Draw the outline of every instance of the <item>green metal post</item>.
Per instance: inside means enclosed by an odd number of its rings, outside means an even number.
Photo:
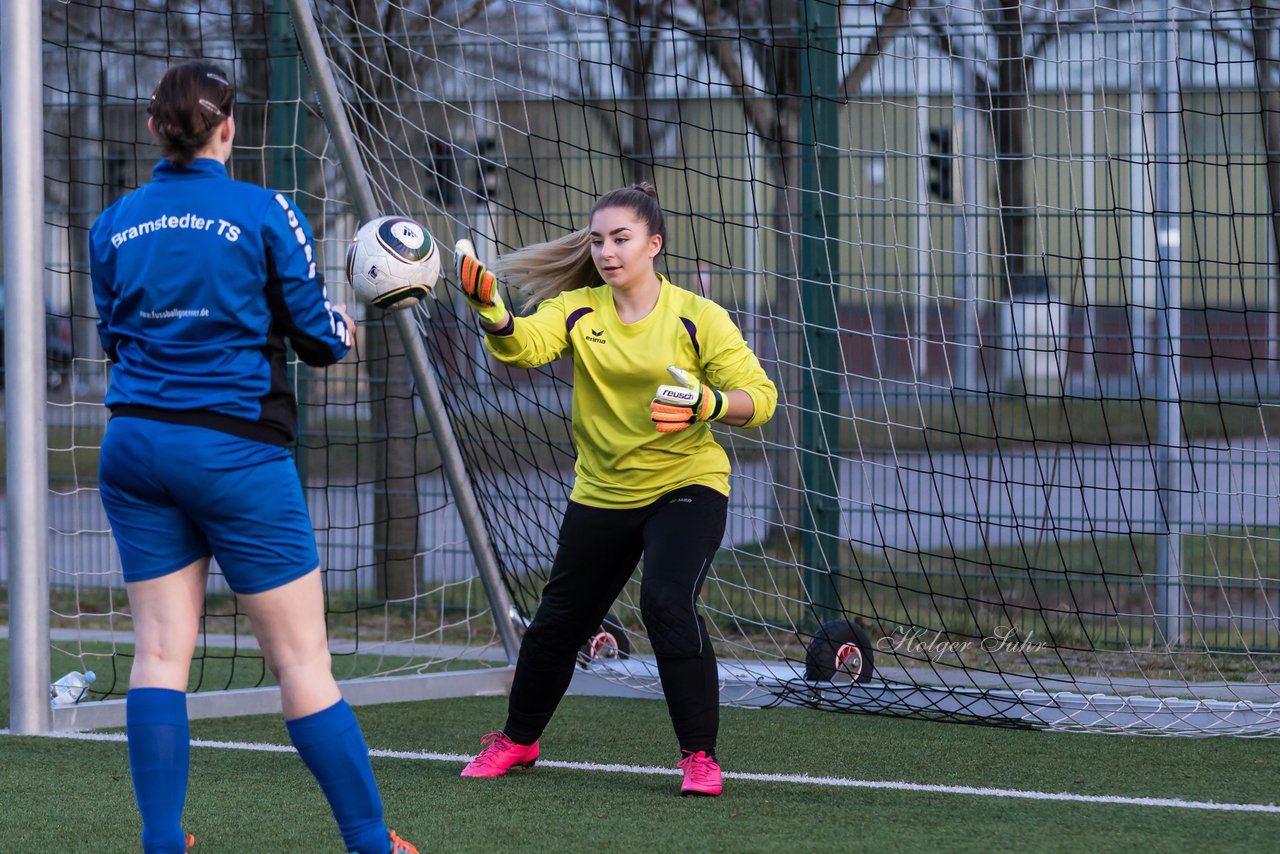
[[[835,236],[839,211],[839,157],[837,88],[839,81],[836,4],[830,0],[806,0],[803,10],[806,39],[802,77],[802,224],[800,272],[805,344],[804,353],[801,467],[808,523],[802,546],[807,592],[816,617],[823,623],[842,614],[835,573],[841,565],[840,508],[837,498],[838,444],[841,364],[837,326],[834,256],[838,246]]]
[[[270,185],[277,188],[296,188],[302,186],[303,176],[294,145],[297,135],[302,132],[305,115],[300,108],[302,63],[299,48],[292,26],[287,0],[273,0],[270,45],[270,103],[268,107],[270,143],[272,147]]]

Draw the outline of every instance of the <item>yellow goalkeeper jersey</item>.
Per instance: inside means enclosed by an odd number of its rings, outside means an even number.
[[[708,422],[700,422],[678,432],[658,433],[650,417],[650,404],[659,385],[673,383],[666,367],[674,364],[721,391],[744,390],[754,401],[754,413],[746,428],[768,422],[776,407],[777,391],[727,312],[714,302],[677,287],[659,274],[662,289],[655,307],[644,319],[625,325],[617,316],[610,286],[574,289],[542,302],[532,316],[516,318],[510,335],[486,335],[486,347],[500,362],[519,367],[537,367],[571,353],[574,363],[572,429],[577,451],[572,501],[603,508],[629,508],[647,505],[669,491],[689,485],[705,485],[727,495],[730,467],[727,455],[716,441]]]

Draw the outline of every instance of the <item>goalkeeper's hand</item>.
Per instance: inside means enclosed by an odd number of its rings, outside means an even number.
[[[724,393],[693,378],[685,371],[674,365],[668,367],[668,372],[679,385],[660,385],[651,404],[651,418],[659,432],[670,432],[681,431],[698,422],[720,420],[727,412],[727,399]]]
[[[457,241],[454,248],[455,264],[460,286],[468,302],[481,318],[492,325],[502,324],[507,315],[507,310],[499,293],[496,278],[476,256],[475,248],[470,240],[464,238]]]

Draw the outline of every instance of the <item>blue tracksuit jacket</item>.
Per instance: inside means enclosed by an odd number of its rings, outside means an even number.
[[[296,403],[286,377],[286,337],[305,364],[322,367],[343,358],[350,346],[350,332],[327,298],[310,227],[303,216],[283,194],[230,179],[222,163],[202,158],[183,169],[164,159],[154,168],[152,181],[111,205],[95,222],[90,231],[90,267],[103,348],[113,362],[106,404],[114,413],[207,427],[274,444],[287,444],[296,434]]]

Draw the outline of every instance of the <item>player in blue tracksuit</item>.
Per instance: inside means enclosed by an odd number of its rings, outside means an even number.
[[[122,562],[137,643],[126,704],[131,774],[143,823],[142,842],[145,852],[185,852],[193,841],[181,827],[190,756],[185,692],[199,629],[211,556],[249,616],[268,664],[279,681],[286,726],[299,754],[323,787],[349,852],[417,852],[386,826],[363,735],[330,672],[318,551],[289,444],[296,433],[296,403],[285,377],[286,340],[306,364],[326,367],[348,355],[355,327],[343,308],[327,300],[309,225],[283,194],[229,179],[225,166],[235,135],[233,87],[219,66],[197,60],[168,69],[150,100],[148,127],[163,150],[151,182],[113,204],[95,221],[90,234],[91,273],[103,347],[113,363],[106,403],[112,414],[102,445],[99,488]]]
[[[286,337],[306,364],[322,367],[342,359],[350,348],[350,322],[325,299],[310,229],[285,195],[228,179],[226,167],[216,159],[200,158],[183,167],[166,158],[155,167],[151,183],[113,204],[97,221],[92,229],[93,269],[103,343],[114,364],[107,404],[116,415],[136,415],[176,423],[195,424],[282,446],[295,438],[295,403],[285,375]]]

